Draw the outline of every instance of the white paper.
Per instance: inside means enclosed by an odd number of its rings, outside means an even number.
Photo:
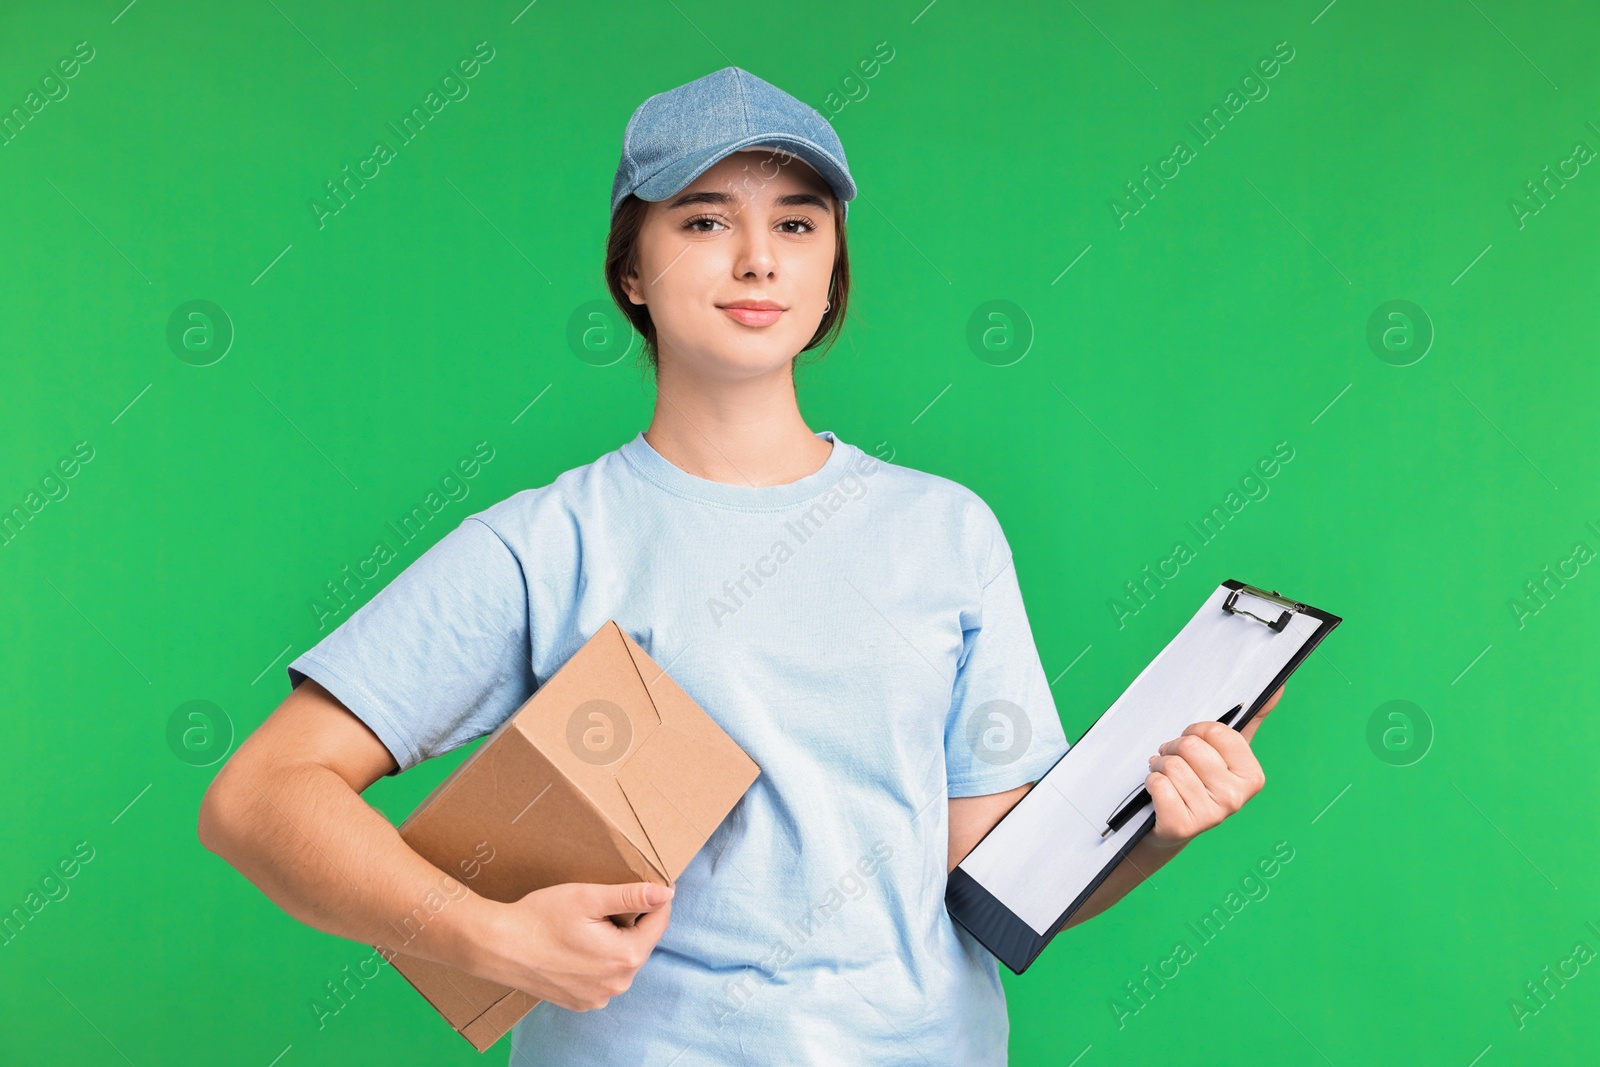
[[[1249,707],[1324,623],[1304,613],[1295,613],[1281,633],[1254,619],[1221,610],[1230,589],[1221,585],[1197,613],[1141,673],[1114,704],[959,865],[1037,933],[1044,934],[1154,812],[1149,803],[1118,831],[1101,838],[1108,816],[1145,781],[1149,757],[1193,722],[1218,718],[1238,703]],[[1273,605],[1253,598],[1238,606],[1275,621],[1282,612]]]

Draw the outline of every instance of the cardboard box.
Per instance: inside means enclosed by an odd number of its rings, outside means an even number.
[[[670,886],[760,773],[759,768],[673,680],[611,619],[524,704],[486,739],[398,828],[403,839],[418,853],[483,897],[510,903],[537,889],[569,882],[617,884],[642,880]],[[466,974],[456,968],[400,954],[390,960],[398,971],[480,1052],[489,1048],[539,1002],[532,995]]]

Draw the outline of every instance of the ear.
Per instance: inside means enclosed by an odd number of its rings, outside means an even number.
[[[646,302],[643,297],[638,285],[638,272],[629,272],[621,275],[620,279],[622,287],[632,303],[641,305]]]

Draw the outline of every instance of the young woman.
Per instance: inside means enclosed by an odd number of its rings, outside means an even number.
[[[612,294],[643,337],[658,388],[650,428],[608,454],[470,516],[288,669],[294,691],[228,762],[202,805],[200,836],[296,918],[336,935],[398,949],[390,919],[407,914],[440,878],[359,795],[372,782],[488,734],[609,619],[615,618],[761,767],[761,775],[675,884],[557,885],[508,904],[470,894],[446,908],[403,948],[543,998],[514,1031],[514,1064],[1004,1064],[1008,1023],[995,960],[947,915],[945,876],[1067,748],[1002,529],[980,497],[951,480],[873,459],[833,432],[809,430],[796,402],[794,362],[838,333],[850,295],[844,213],[856,191],[835,133],[815,110],[733,66],[645,101],[627,124],[605,269]],[[1264,712],[1241,734],[1211,721],[1196,723],[1151,758],[1155,825],[1074,920],[1100,913],[1191,839],[1238,809],[1264,782],[1248,742]],[[621,929],[606,917],[636,911],[638,925]]]

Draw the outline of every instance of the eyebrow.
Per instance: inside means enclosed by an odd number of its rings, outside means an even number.
[[[730,194],[717,191],[703,191],[681,195],[667,205],[668,211],[682,207],[700,204],[720,206],[728,206],[734,203],[734,199]],[[823,197],[813,193],[794,193],[779,197],[775,202],[777,207],[811,206],[831,214],[831,207]]]

